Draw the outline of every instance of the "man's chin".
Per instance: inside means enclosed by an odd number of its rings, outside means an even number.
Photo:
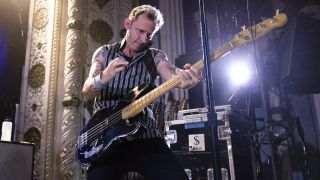
[[[146,44],[141,44],[143,45],[139,45],[136,49],[138,51],[142,51],[146,49]]]

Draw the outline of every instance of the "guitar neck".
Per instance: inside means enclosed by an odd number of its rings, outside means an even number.
[[[228,42],[223,45],[215,51],[214,52],[210,54],[210,59],[213,63],[215,61],[225,54],[233,49],[234,49],[239,46],[234,40],[232,40]],[[204,60],[202,59],[200,60],[199,60],[194,64],[192,65],[194,66],[198,68],[198,69],[202,69],[204,66]]]
[[[125,119],[133,117],[142,111],[149,104],[157,98],[163,95],[167,92],[176,87],[181,83],[180,79],[178,75],[176,75],[171,78],[147,94],[138,99],[127,106],[122,110],[122,118]],[[214,61],[221,57],[224,54],[237,47],[233,41],[233,40],[225,44],[221,47],[212,53],[210,55],[211,61]],[[197,61],[193,66],[197,67],[198,69],[202,69],[204,66],[204,62],[202,58],[201,60]]]

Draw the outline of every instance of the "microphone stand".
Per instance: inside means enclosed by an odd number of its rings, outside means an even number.
[[[208,122],[211,128],[213,147],[212,153],[213,157],[213,167],[214,171],[213,175],[215,180],[221,180],[220,159],[220,153],[218,145],[218,134],[217,130],[218,124],[217,119],[217,115],[215,111],[214,94],[213,92],[208,89],[211,87],[213,87],[211,82],[212,82],[211,74],[210,61],[208,38],[207,28],[207,24],[205,14],[204,0],[199,0],[199,9],[200,13],[201,31],[202,41],[203,53],[203,57],[205,65],[206,90],[207,99],[208,107],[208,112],[207,114],[208,118]]]

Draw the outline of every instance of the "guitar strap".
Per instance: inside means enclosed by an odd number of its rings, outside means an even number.
[[[150,76],[150,80],[149,83],[153,85],[157,85],[158,81],[157,83],[158,79],[157,81],[159,75],[157,71],[156,64],[155,66],[154,57],[153,59],[152,54],[150,49],[148,49],[145,55],[147,57],[142,58],[145,65]],[[112,48],[119,49],[120,45],[120,43],[118,43]],[[106,64],[105,65],[106,67]]]
[[[143,61],[146,67],[148,72],[150,75],[150,83],[153,85],[155,85],[155,82],[159,74],[158,75],[157,69],[155,64],[154,59],[152,56],[151,51],[149,48],[146,53],[146,57],[142,59],[144,60]]]

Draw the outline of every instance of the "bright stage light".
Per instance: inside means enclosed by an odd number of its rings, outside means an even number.
[[[239,62],[239,61],[231,64],[228,72],[229,76],[229,78],[234,86],[240,86],[246,83],[249,79],[251,74],[250,69],[248,64],[244,62]]]

